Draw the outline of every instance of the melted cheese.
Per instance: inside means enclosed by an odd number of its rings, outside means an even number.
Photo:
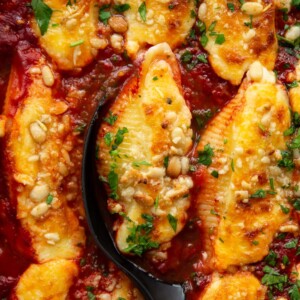
[[[202,20],[206,25],[206,35],[208,39],[208,43],[205,47],[209,54],[209,60],[215,72],[221,77],[229,81],[233,84],[238,85],[241,81],[245,72],[255,60],[259,60],[268,70],[273,70],[277,53],[277,44],[275,36],[275,26],[274,22],[275,14],[274,5],[267,1],[263,2],[263,11],[252,19],[252,29],[244,23],[250,23],[250,16],[241,10],[241,5],[239,1],[231,1],[235,8],[233,12],[227,7],[227,1],[223,0],[214,1],[210,0],[206,0],[201,4],[203,13],[199,13]],[[225,42],[221,45],[216,43],[217,34],[223,34],[225,38]],[[209,27],[216,22],[215,28],[211,29]]]
[[[93,47],[91,41],[97,37],[97,32],[98,12],[97,1],[88,0],[86,1],[71,1],[73,5],[66,5],[68,0],[46,0],[45,2],[53,11],[47,32],[42,37],[36,22],[35,18],[32,19],[32,26],[39,39],[41,45],[56,63],[58,67],[63,70],[71,70],[77,67],[82,67],[88,64],[97,53],[97,49]],[[78,42],[78,46],[71,46]]]
[[[239,300],[261,300],[265,299],[265,289],[260,283],[258,279],[254,277],[251,273],[245,272],[241,272],[233,275],[224,275],[214,274],[212,280],[206,288],[202,295],[200,296],[199,300],[226,300],[230,299]]]
[[[67,194],[68,189],[62,190],[62,184],[70,173],[75,171],[69,152],[74,146],[75,137],[72,131],[70,117],[61,115],[68,109],[67,104],[53,99],[50,89],[44,85],[40,72],[36,72],[44,65],[42,58],[39,63],[28,72],[35,70],[34,74],[27,73],[23,78],[28,76],[33,82],[27,86],[26,96],[21,100],[13,118],[9,113],[15,109],[14,101],[22,95],[20,87],[24,86],[24,82],[19,80],[18,74],[14,68],[11,74],[5,109],[8,116],[9,129],[7,135],[6,152],[9,169],[7,170],[11,189],[11,197],[17,201],[17,217],[21,222],[22,226],[30,233],[32,244],[38,262],[43,262],[51,259],[64,258],[75,258],[79,256],[85,243],[84,229],[80,226],[78,218],[73,210],[69,207]],[[77,210],[83,209],[79,200],[76,204]]]
[[[152,239],[160,243],[170,241],[183,227],[186,221],[186,211],[190,204],[189,189],[192,185],[192,179],[186,173],[188,168],[181,163],[186,159],[182,157],[188,153],[192,143],[191,137],[192,133],[190,128],[191,115],[181,93],[180,75],[176,59],[170,48],[167,44],[160,44],[153,47],[146,53],[139,78],[133,78],[123,90],[111,108],[111,114],[119,116],[113,126],[103,122],[99,134],[100,161],[98,167],[99,172],[103,177],[107,178],[112,163],[116,162],[116,171],[119,177],[118,190],[119,199],[114,205],[122,206],[122,210],[137,224],[144,223],[141,214],[146,213],[155,216],[155,228],[152,233]],[[111,146],[104,143],[106,133],[115,135],[119,128],[127,128],[128,132],[124,134],[124,140],[118,147],[119,156],[114,160],[109,153]],[[126,239],[129,234],[128,228],[130,224],[127,220],[118,228],[116,237],[118,246],[122,251],[127,247]],[[169,157],[169,162],[176,160],[179,165],[179,173],[172,178],[168,176],[169,170],[164,167],[164,157]],[[176,233],[169,223],[167,216],[169,213],[177,219],[177,228]],[[142,161],[147,162],[151,166],[143,165],[134,168],[134,163]],[[155,200],[158,196],[158,207],[154,208]]]
[[[56,260],[41,264],[32,264],[22,275],[16,287],[16,291],[15,291],[17,299],[22,300],[33,300],[31,299],[40,300],[50,299],[53,300],[60,300],[67,299],[69,289],[78,273],[78,268],[76,263],[72,261],[64,260]]]
[[[295,87],[290,89],[289,92],[290,99],[291,105],[293,111],[296,112],[300,113],[300,100],[299,102],[300,96],[300,87],[298,83],[298,86]],[[298,81],[300,80],[300,62],[298,62],[294,73],[292,77]]]
[[[284,214],[280,205],[290,207],[287,200],[290,194],[280,187],[289,184],[291,180],[291,172],[287,172],[276,165],[281,158],[280,150],[286,149],[286,139],[283,135],[283,131],[290,127],[290,114],[287,96],[283,87],[272,83],[265,82],[251,83],[245,80],[238,94],[221,112],[210,124],[201,139],[198,150],[202,150],[208,143],[214,150],[213,162],[209,168],[203,168],[204,183],[198,195],[199,211],[206,229],[206,241],[212,267],[223,270],[232,265],[241,265],[255,262],[261,260],[268,252],[269,245],[280,226],[289,219],[289,214]],[[269,178],[273,178],[276,194],[267,194],[262,198],[250,197],[259,190],[270,191]],[[210,175],[212,170],[218,170],[219,178],[217,179]]]
[[[126,36],[126,47],[128,54],[134,56],[140,48],[148,44],[155,45],[166,41],[172,49],[184,41],[190,30],[196,18],[191,17],[191,11],[195,9],[194,1],[182,0],[183,1],[155,0],[145,0],[147,13],[145,23],[141,18],[141,16],[138,11],[143,1],[130,0],[126,1],[131,7],[125,14],[129,27]],[[117,3],[121,2],[118,0]]]

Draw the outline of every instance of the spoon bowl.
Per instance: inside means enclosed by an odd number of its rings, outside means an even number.
[[[101,124],[102,119],[100,111],[107,111],[106,105],[100,103],[91,121],[86,133],[82,164],[82,192],[88,226],[92,235],[98,246],[107,257],[112,261],[131,279],[142,294],[146,300],[185,300],[185,295],[181,285],[169,284],[155,278],[125,257],[118,251],[114,242],[112,227],[112,220],[107,208],[107,198],[105,189],[103,185],[100,181],[96,166],[97,162],[96,146],[97,134]]]

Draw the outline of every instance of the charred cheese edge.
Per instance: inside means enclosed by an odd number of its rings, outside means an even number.
[[[229,274],[222,275],[224,274],[213,274],[212,280],[205,289],[199,300],[226,300],[230,299],[241,300],[261,300],[265,299],[265,288],[261,284],[257,278],[248,272],[239,272],[233,275]]]
[[[126,42],[125,46],[129,55],[131,56],[135,56],[139,49],[148,44],[151,45],[155,45],[164,42],[168,43],[172,49],[184,41],[196,19],[191,16],[191,12],[195,10],[195,6],[194,1],[185,0],[177,1],[171,1],[149,0],[145,1],[127,0],[126,3],[130,5],[130,9],[124,13],[128,24],[128,30],[126,34]],[[145,11],[146,9],[145,22],[141,17],[139,9],[145,2]],[[118,0],[117,4],[125,2]]]
[[[209,125],[202,137],[198,148],[201,152],[208,143],[213,148],[214,154],[211,166],[203,169],[204,182],[197,196],[200,215],[205,227],[206,246],[212,268],[224,270],[233,265],[242,265],[256,262],[260,260],[268,253],[269,245],[281,225],[288,221],[289,213],[285,214],[281,206],[290,207],[288,202],[289,192],[280,187],[291,183],[291,173],[278,167],[278,161],[282,158],[280,150],[285,150],[287,138],[283,136],[283,131],[290,127],[290,113],[287,95],[283,87],[274,83],[274,78],[269,82],[251,82],[247,79],[242,85],[237,96],[231,101]],[[213,169],[219,172],[218,180],[210,175]],[[270,177],[273,181],[274,191],[270,185]],[[262,192],[263,196],[259,197]]]
[[[161,243],[170,241],[183,227],[187,219],[186,211],[190,204],[189,190],[193,184],[191,178],[186,175],[189,167],[189,162],[186,156],[192,145],[191,114],[182,95],[180,81],[180,74],[175,57],[167,43],[163,43],[151,48],[146,52],[139,77],[132,79],[120,94],[111,108],[110,113],[117,116],[117,121],[111,126],[104,121],[98,134],[99,152],[100,159],[97,167],[100,174],[106,181],[114,163],[119,178],[117,187],[118,201],[112,201],[110,205],[113,212],[124,212],[132,221],[125,220],[117,230],[116,241],[121,252],[128,247],[126,240],[129,234],[129,228],[134,224],[140,224],[144,221],[141,215],[146,213],[154,217],[154,229],[151,234],[152,240]],[[118,155],[114,159],[110,153],[112,146],[105,144],[105,136],[113,134],[114,138],[118,130],[126,128],[128,132],[124,134],[124,141],[117,147]],[[168,220],[168,213],[177,219],[177,228],[173,229]],[[164,160],[167,156],[169,160],[169,165],[167,169],[164,165]],[[146,162],[148,165],[133,166],[138,162]]]
[[[40,44],[48,54],[56,63],[59,69],[64,70],[72,70],[75,68],[83,67],[92,61],[92,59],[96,56],[98,49],[107,45],[97,37],[98,9],[97,1],[90,0],[78,1],[72,1],[72,5],[67,5],[68,0],[45,0],[45,2],[53,11],[47,32],[42,37],[40,30],[34,17],[32,19],[31,23],[34,30],[39,39]]]
[[[15,293],[18,300],[31,300],[33,299],[38,300],[50,299],[53,300],[60,300],[67,299],[68,291],[72,284],[74,279],[78,274],[78,268],[76,262],[68,260],[53,260],[55,261],[50,261],[43,264],[32,264],[22,275],[17,285]]]
[[[44,67],[51,68],[42,59],[21,78],[27,77],[32,81],[27,87],[27,94],[19,104],[13,117],[9,114],[15,107],[14,102],[21,90],[17,86],[24,86],[23,79],[19,80],[18,72],[14,66],[11,73],[5,107],[8,127],[6,137],[7,174],[10,186],[11,199],[17,203],[17,217],[20,221],[22,226],[28,231],[31,237],[33,249],[38,262],[44,262],[52,259],[65,258],[75,258],[79,256],[85,243],[85,236],[83,227],[79,223],[78,216],[68,203],[67,191],[63,192],[61,188],[62,182],[71,172],[73,166],[70,156],[70,151],[74,145],[75,137],[72,130],[70,117],[64,114],[68,109],[68,105],[64,102],[53,99],[51,89],[44,84],[41,71]],[[76,205],[78,209],[83,205],[78,201]]]
[[[275,32],[275,12],[274,3],[267,1],[263,1],[245,2],[242,7],[238,0],[230,1],[234,6],[234,11],[231,11],[227,5],[227,1],[223,0],[214,1],[212,0],[206,0],[199,6],[199,18],[206,24],[206,31],[205,36],[208,40],[205,48],[209,54],[209,60],[214,70],[218,76],[230,81],[233,85],[238,85],[251,64],[258,59],[267,69],[272,70],[274,67],[277,54],[277,44]],[[244,6],[251,4],[258,5],[261,11],[257,14],[251,15],[248,8]]]

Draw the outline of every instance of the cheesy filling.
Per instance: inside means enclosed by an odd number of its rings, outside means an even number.
[[[189,190],[193,184],[192,180],[187,174],[189,167],[189,161],[186,155],[192,146],[191,115],[181,94],[180,77],[176,59],[169,46],[164,43],[149,49],[146,53],[143,61],[139,78],[133,78],[123,90],[112,106],[101,127],[98,138],[99,150],[99,159],[98,169],[103,181],[107,182],[109,189],[109,207],[112,212],[121,214],[124,218],[123,222],[118,226],[116,236],[117,245],[121,251],[139,255],[149,249],[158,248],[161,243],[169,242],[183,227],[187,219],[186,211],[190,204]]]

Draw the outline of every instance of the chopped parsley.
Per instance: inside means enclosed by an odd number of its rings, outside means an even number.
[[[169,156],[165,156],[167,157],[164,157],[163,164],[165,168],[167,168],[169,164]]]
[[[294,134],[295,130],[294,126],[289,127],[291,128],[286,129],[283,133],[284,136],[288,136]]]
[[[199,130],[205,127],[205,126],[212,117],[213,115],[213,113],[211,109],[207,109],[205,110],[193,110],[192,113],[196,121],[197,125],[197,126]]]
[[[87,125],[87,124],[82,122],[82,123],[79,124],[75,127],[74,132],[76,132],[83,133]]]
[[[82,39],[71,43],[70,42],[70,47],[75,47],[80,45],[84,43],[84,40]]]
[[[296,199],[295,199],[293,203],[293,208],[294,206],[295,210],[300,211],[300,199],[298,198]]]
[[[39,28],[42,36],[47,32],[49,24],[53,11],[47,4],[45,4],[43,0],[32,0],[31,2],[31,6],[34,12],[34,15]]]
[[[254,193],[251,195],[250,194],[250,198],[265,198],[267,193],[266,192],[265,190],[261,189],[258,190]]]
[[[191,10],[190,15],[191,18],[196,18],[197,14],[196,14],[195,10]]]
[[[211,172],[211,175],[216,178],[220,177],[219,176],[219,175],[218,171],[214,170]]]
[[[94,295],[92,291],[87,291],[88,300],[96,300],[96,296]]]
[[[207,58],[208,57],[204,54],[199,54],[198,56],[197,54],[197,58],[200,62],[204,63],[208,63]]]
[[[187,50],[181,55],[180,60],[185,63],[188,63],[192,60],[193,56],[191,52]]]
[[[172,215],[173,214],[169,214],[167,215],[168,221],[170,225],[174,231],[175,233],[177,229],[177,218]]]
[[[105,10],[109,8],[109,5],[103,5],[99,10],[99,20],[106,25],[107,25],[108,21],[111,16],[111,15],[110,11]]]
[[[259,245],[259,241],[254,240],[253,239],[252,244],[256,246]]]
[[[290,262],[288,256],[286,255],[285,254],[282,258],[282,262],[285,266],[289,265]]]
[[[117,120],[118,116],[117,115],[113,115],[111,111],[109,111],[109,116],[103,119],[103,120],[109,124],[110,125],[114,125],[114,124]]]
[[[224,34],[217,34],[216,36],[215,43],[220,45],[224,43],[225,42],[225,38]]]
[[[208,31],[211,32],[213,32],[214,28],[215,29],[217,22],[218,21],[213,21],[209,27],[208,26]]]
[[[288,214],[290,211],[291,210],[287,207],[281,204],[280,205],[281,209],[284,214]]]
[[[285,168],[289,171],[293,169],[294,169],[295,165],[293,161],[292,155],[291,151],[286,150],[282,150],[281,153],[282,158],[279,162],[278,160],[278,166],[281,167]]]
[[[298,130],[297,135],[291,142],[291,143],[288,144],[288,148],[291,149],[296,149],[300,148],[300,130]]]
[[[298,81],[296,81],[296,80],[292,82],[287,84],[286,85],[288,89],[294,88],[299,86]]]
[[[275,288],[281,291],[283,290],[284,286],[288,281],[288,279],[287,275],[281,275],[279,272],[272,268],[268,266],[264,266],[263,270],[265,274],[262,279],[262,284],[272,288]]]
[[[235,160],[231,159],[231,168],[233,172],[235,172],[234,161]]]
[[[274,191],[275,189],[274,183],[274,179],[273,178],[269,178],[269,182],[271,190]]]
[[[107,179],[109,187],[111,192],[109,196],[113,199],[118,199],[117,191],[118,185],[118,175],[115,171],[113,166],[108,174],[108,175]]]
[[[145,166],[151,166],[152,164],[146,161],[139,161],[135,162],[132,162],[132,166],[136,167]]]
[[[158,79],[157,75],[156,77],[155,75],[152,79],[153,81],[157,81]]]
[[[128,4],[122,4],[118,5],[115,5],[114,8],[118,13],[122,13],[130,9],[130,5]]]
[[[202,151],[198,151],[198,163],[206,166],[210,166],[212,162],[212,158],[214,155],[213,149],[211,148],[210,144],[208,144],[204,146],[204,150]]]
[[[49,194],[46,199],[46,204],[50,205],[52,202],[54,198],[53,195]]]
[[[264,260],[269,266],[274,267],[276,265],[278,256],[277,255],[274,251],[271,250],[267,256],[266,256]]]
[[[145,2],[141,2],[143,3],[139,6],[138,11],[142,20],[144,21],[142,22],[146,22],[146,17],[147,11],[146,4]]]
[[[207,47],[206,46],[208,42],[208,38],[205,33],[203,33],[200,39],[200,42],[203,47]]]
[[[128,129],[125,127],[121,128],[123,129],[119,128],[115,136],[114,143],[112,146],[112,150],[116,150],[119,145],[123,142],[125,133],[128,133]]]
[[[210,214],[217,216],[219,216],[219,214],[213,209],[211,209],[210,212]]]
[[[227,6],[230,11],[233,12],[235,11],[235,7],[233,3],[227,3]]]
[[[291,240],[284,245],[285,248],[288,249],[294,249],[296,248],[298,243],[298,239],[293,239]]]
[[[156,242],[151,240],[150,233],[152,232],[153,228],[154,217],[148,214],[142,214],[142,217],[145,221],[145,223],[138,225],[132,224],[132,226],[127,228],[128,229],[130,233],[127,238],[126,241],[128,243],[128,247],[123,250],[123,251],[141,256],[145,251],[152,249],[157,249],[160,245]]]
[[[250,28],[251,30],[253,27],[253,17],[254,16],[250,15],[250,21],[248,22],[244,22],[244,25]]]
[[[109,132],[107,132],[104,136],[104,141],[107,146],[110,146],[113,140],[113,134]]]

